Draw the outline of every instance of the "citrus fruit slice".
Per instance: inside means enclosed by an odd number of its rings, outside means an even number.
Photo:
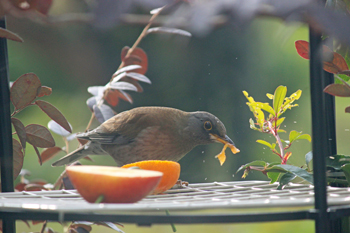
[[[122,168],[138,167],[145,170],[149,170],[158,171],[163,173],[163,176],[160,182],[153,192],[150,193],[153,194],[158,194],[164,192],[174,186],[178,180],[180,175],[180,164],[176,162],[172,161],[160,160],[145,160],[147,161],[142,161],[124,165]]]
[[[106,166],[87,166],[84,165],[80,166],[67,166],[66,171],[70,179],[74,186],[83,198],[90,203],[94,203],[98,199],[105,203],[131,203],[139,201],[153,191],[160,181],[163,174],[161,172],[136,169],[128,169]]]

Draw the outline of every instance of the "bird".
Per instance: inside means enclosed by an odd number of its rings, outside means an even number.
[[[88,143],[82,146],[53,163],[52,166],[61,166],[69,164],[89,155],[110,155],[115,161],[118,166],[145,160],[168,160],[177,162],[195,147],[199,145],[204,145],[216,142],[223,143],[235,148],[233,141],[227,136],[225,126],[217,117],[206,111],[187,112],[173,108],[167,107],[138,107],[120,113],[107,120],[95,129],[81,134],[77,134],[77,138],[88,140]]]

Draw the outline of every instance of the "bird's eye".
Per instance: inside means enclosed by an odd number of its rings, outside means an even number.
[[[210,121],[206,121],[205,123],[204,121],[204,128],[207,130],[211,130],[212,129],[212,125]]]

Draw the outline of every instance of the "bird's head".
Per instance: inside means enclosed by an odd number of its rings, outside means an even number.
[[[207,144],[217,142],[234,146],[233,142],[226,134],[226,129],[224,125],[217,117],[210,113],[201,111],[196,112],[192,112],[189,117],[187,131],[190,132],[191,137],[199,144]]]

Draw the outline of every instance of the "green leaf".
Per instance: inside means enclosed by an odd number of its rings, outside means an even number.
[[[276,117],[280,111],[286,95],[287,91],[287,87],[284,86],[280,86],[275,90],[273,102],[273,106],[275,114]]]
[[[249,119],[250,127],[250,128],[255,130],[259,130],[255,125],[255,123],[253,119],[251,118]]]
[[[270,180],[270,184],[271,184],[275,183],[278,179],[281,173],[279,172],[267,172],[267,175]]]
[[[272,122],[274,123],[273,126],[276,127],[277,127],[281,125],[285,119],[285,117],[281,117],[283,118],[280,118],[276,121]]]
[[[301,168],[291,165],[279,164],[281,165],[276,165],[270,168],[266,169],[266,171],[281,172],[287,172],[291,173],[312,184],[313,184],[313,176],[305,170]]]
[[[350,156],[346,155],[336,155],[332,156],[326,157],[326,166],[332,168],[336,170],[341,170],[341,167],[346,164],[349,163],[350,163]]]
[[[250,166],[257,166],[266,167],[267,165],[268,164],[264,161],[260,161],[256,160],[258,161],[253,161],[244,165],[243,165],[235,172],[238,173],[240,171],[245,169]]]
[[[291,173],[286,173],[280,178],[279,185],[277,188],[279,190],[280,190],[286,185],[294,179],[296,178],[296,175],[295,175]]]
[[[265,118],[263,111],[259,110],[261,109],[256,108],[254,112],[254,113],[256,117],[257,122],[262,129],[263,127],[263,125],[265,121],[265,120],[264,116]]]
[[[311,136],[307,134],[300,134],[303,132],[298,132],[294,130],[292,130],[289,135],[289,139],[290,143],[291,143],[296,140],[299,140],[304,139],[309,141],[310,143],[311,141]]]
[[[298,132],[294,130],[292,130],[289,135],[289,142],[291,143],[295,140],[296,140],[299,135],[301,135],[301,132]]]
[[[255,103],[257,107],[261,108],[261,109],[266,111],[267,112],[268,112],[273,115],[275,115],[274,109],[268,104],[270,103],[265,103],[257,102]]]
[[[278,129],[277,132],[280,133],[286,133],[286,131],[281,129]]]
[[[313,158],[313,155],[311,150],[310,152],[308,152],[305,156],[305,161],[307,165],[308,167],[308,165]]]
[[[276,145],[277,144],[270,144],[269,142],[262,140],[257,140],[256,142],[266,146],[270,148],[270,149],[274,149]]]
[[[274,95],[267,93],[266,95],[269,99],[273,100],[274,99]]]
[[[304,139],[309,141],[310,143],[311,141],[311,136],[308,134],[303,134],[297,137],[299,138],[295,139],[298,140]]]
[[[344,172],[346,179],[350,185],[350,164],[348,163],[344,165],[341,167],[342,172],[343,171]]]

